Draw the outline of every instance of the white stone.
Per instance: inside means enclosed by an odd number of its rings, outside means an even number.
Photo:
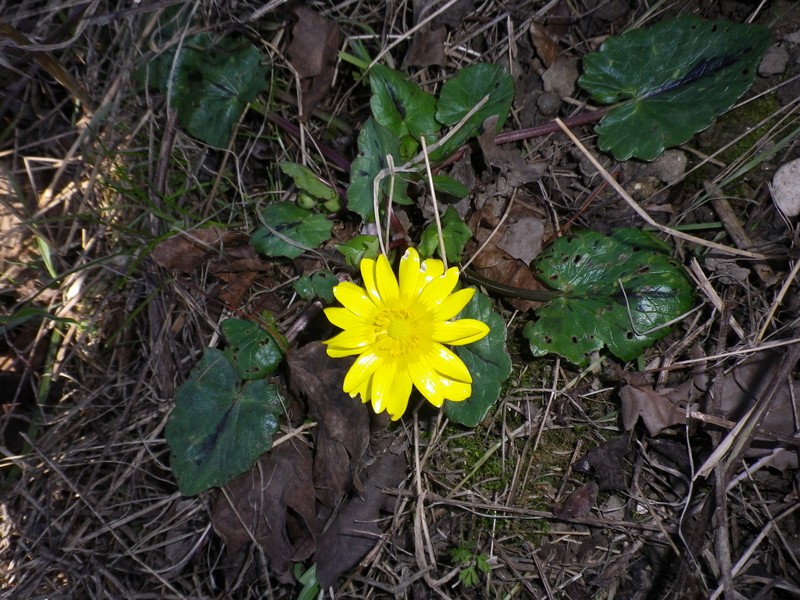
[[[800,159],[796,159],[781,166],[776,172],[773,178],[772,187],[772,194],[774,202],[783,213],[789,217],[795,217],[800,215]]]

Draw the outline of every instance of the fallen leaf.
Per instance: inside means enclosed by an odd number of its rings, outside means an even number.
[[[447,31],[443,26],[432,30],[429,24],[414,33],[405,61],[406,66],[427,67],[434,65],[444,65],[446,60],[445,48],[445,44],[447,37]]]
[[[301,79],[302,102],[300,119],[307,122],[316,106],[329,90],[335,73],[335,62],[341,39],[339,30],[335,23],[325,18],[312,9],[304,5],[297,5],[291,10],[296,14],[297,20],[292,29],[292,39],[287,50],[290,62]]]
[[[357,496],[351,497],[338,512],[323,533],[319,536],[315,558],[318,581],[323,589],[333,586],[340,575],[353,569],[381,539],[382,530],[379,521],[381,508],[393,497],[384,492],[384,488],[396,488],[406,476],[406,463],[404,455],[387,452],[368,467],[362,477],[362,492]]]
[[[679,407],[663,395],[651,388],[643,388],[627,385],[620,390],[622,422],[626,431],[631,430],[641,418],[647,429],[649,434],[654,437],[660,434],[663,430],[673,426],[686,423],[686,410]]]
[[[530,33],[533,44],[537,54],[539,56],[546,67],[550,67],[555,61],[559,52],[556,38],[550,33],[546,27],[538,23],[533,22],[530,27]]]
[[[154,261],[165,269],[175,269],[183,271],[191,271],[197,267],[205,264],[212,258],[219,255],[233,247],[242,246],[248,243],[249,238],[246,234],[214,227],[179,233],[159,243],[153,250],[151,254]]]
[[[570,494],[564,502],[553,507],[553,512],[556,517],[562,519],[569,519],[582,517],[586,515],[590,512],[596,501],[599,490],[598,484],[594,482],[590,482],[579,488]]]
[[[315,429],[315,457],[313,471],[317,499],[332,511],[352,488],[357,465],[367,448],[369,440],[370,409],[358,399],[354,399],[342,391],[342,383],[352,361],[329,358],[322,343],[314,342],[289,353],[288,362],[291,389],[307,401],[309,408],[309,416],[319,424]]]
[[[303,561],[313,554],[315,547],[315,505],[314,490],[311,478],[312,464],[311,449],[300,440],[292,440],[276,447],[261,457],[251,471],[236,478],[226,486],[227,493],[219,496],[211,513],[211,523],[215,530],[224,540],[230,554],[235,554],[242,545],[251,541],[257,542],[268,558],[270,570],[285,584],[295,581],[290,569],[293,563]]]
[[[595,475],[600,491],[619,490],[627,489],[624,470],[625,456],[628,450],[629,439],[626,435],[612,439],[590,450],[573,465],[573,469],[581,473]]]
[[[500,170],[501,174],[506,178],[510,187],[519,187],[539,180],[546,170],[545,162],[537,163],[530,163],[516,150],[510,150],[497,145],[494,141],[497,132],[496,123],[498,119],[498,115],[493,115],[485,120],[483,124],[483,133],[477,138],[486,163],[491,166]]]

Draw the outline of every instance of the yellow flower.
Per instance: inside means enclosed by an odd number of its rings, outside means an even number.
[[[428,259],[421,263],[417,251],[410,247],[400,261],[399,284],[386,257],[381,254],[377,260],[364,259],[360,262],[364,288],[350,282],[344,282],[334,287],[333,293],[343,306],[324,309],[328,320],[345,331],[326,341],[328,355],[332,357],[359,356],[344,378],[343,389],[353,397],[360,395],[364,403],[371,401],[376,414],[386,410],[395,421],[405,412],[413,385],[435,406],[440,407],[444,400],[463,401],[471,395],[472,377],[463,361],[443,344],[466,345],[483,338],[489,331],[487,324],[474,319],[452,320],[472,298],[475,290],[467,288],[452,293],[460,274],[455,266],[445,272],[442,260]]]

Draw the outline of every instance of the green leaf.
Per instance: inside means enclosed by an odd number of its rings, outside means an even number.
[[[605,346],[616,356],[624,360],[632,360],[655,342],[669,333],[669,328],[661,326],[690,310],[694,301],[693,287],[679,264],[669,257],[669,247],[650,233],[631,228],[617,230],[607,237],[592,231],[579,232],[575,237],[559,239],[536,260],[537,277],[546,284],[565,293],[537,311],[537,320],[526,325],[522,334],[529,340],[532,353],[537,357],[553,352],[580,366],[588,365],[588,354]]]
[[[279,167],[284,173],[292,178],[295,185],[298,189],[306,192],[314,198],[325,201],[334,200],[338,199],[338,194],[328,185],[320,180],[314,171],[302,164],[290,162],[280,162]]]
[[[468,188],[456,180],[446,175],[432,175],[433,185],[436,191],[453,197],[459,199],[464,198],[469,195],[470,191]]]
[[[711,125],[715,117],[726,112],[753,82],[761,56],[770,43],[770,32],[765,26],[705,20],[689,15],[683,15],[657,24],[647,29],[637,29],[608,39],[599,51],[587,55],[583,61],[584,72],[579,81],[580,85],[592,94],[594,100],[607,104],[622,101],[622,105],[611,110],[597,127],[600,149],[612,152],[618,161],[634,157],[647,160],[655,159],[667,148],[684,143],[693,135]]]
[[[472,233],[468,227],[462,221],[453,207],[448,207],[442,218],[442,229],[446,256],[448,261],[454,263],[459,261],[464,248]],[[438,252],[438,231],[434,221],[423,231],[418,249],[421,258],[427,258]]]
[[[376,259],[380,252],[378,238],[372,235],[361,235],[353,238],[345,243],[336,245],[336,249],[344,256],[347,264],[354,268],[358,269],[361,261],[364,258]]]
[[[290,202],[282,202],[270,205],[262,213],[263,221],[266,225],[256,230],[251,238],[251,242],[257,251],[267,256],[282,256],[292,259],[297,257],[306,249],[313,249],[331,237],[332,222],[323,215],[313,213]]]
[[[388,167],[387,155],[392,155],[396,166],[401,166],[399,138],[371,117],[365,122],[358,139],[359,156],[352,162],[350,184],[347,190],[348,208],[361,216],[364,221],[373,221],[373,186],[375,177],[384,169]],[[400,177],[395,177],[393,193],[393,201],[402,204],[407,204],[411,202],[406,193],[407,183]],[[379,192],[382,196],[378,205],[385,206],[391,187],[388,175],[381,182]]]
[[[402,139],[410,135],[417,141],[424,135],[429,144],[433,141],[433,136],[441,127],[435,116],[436,110],[436,101],[434,97],[424,92],[401,73],[382,65],[374,65],[370,71],[370,83],[372,94],[370,102],[373,116],[377,122],[385,127],[398,138]],[[416,150],[417,144],[412,144],[404,152],[404,158],[409,158]]]
[[[293,283],[292,287],[297,292],[299,296],[305,300],[311,300],[318,297],[328,304],[334,302],[333,287],[337,286],[339,281],[335,274],[326,269],[321,269],[310,276],[303,276]]]
[[[459,573],[459,579],[464,586],[469,587],[473,587],[479,583],[479,576],[474,566],[470,566],[462,569]]]
[[[267,87],[266,80],[267,66],[262,64],[264,58],[257,49],[243,38],[225,37],[215,41],[209,33],[200,33],[185,40],[176,59],[175,49],[168,50],[151,61],[146,75],[147,83],[159,87],[164,91],[171,89],[171,102],[182,126],[193,135],[212,146],[226,147],[247,103],[253,101]],[[174,77],[171,88],[168,84],[171,73]]]
[[[437,104],[436,118],[444,125],[452,126],[458,123],[480,102],[488,95],[488,100],[464,125],[453,137],[435,152],[431,154],[432,162],[451,154],[467,140],[477,134],[487,118],[495,115],[499,116],[496,125],[498,131],[502,126],[509,112],[514,93],[513,79],[502,66],[491,64],[476,64],[465,67],[443,85]]]
[[[473,378],[472,394],[467,400],[460,402],[445,401],[445,414],[451,421],[470,427],[475,427],[481,422],[497,399],[502,385],[511,373],[512,363],[506,348],[506,333],[505,324],[501,316],[492,310],[492,303],[488,296],[476,291],[473,297],[460,314],[458,318],[472,318],[485,322],[490,328],[490,332],[482,339],[464,346],[455,346],[454,350],[468,368]]]
[[[181,492],[188,496],[225,484],[235,477],[251,468],[260,455],[270,449],[278,424],[278,416],[283,411],[281,399],[275,387],[262,379],[248,382],[239,388],[240,379],[234,367],[220,350],[208,348],[188,379],[177,391],[176,403],[167,423],[165,432],[167,441],[171,449],[171,466]]]
[[[279,345],[270,333],[251,321],[234,318],[229,318],[221,323],[221,328],[228,345],[224,354],[235,367],[241,378],[246,380],[263,378],[273,373],[277,368],[283,357],[283,353]]]

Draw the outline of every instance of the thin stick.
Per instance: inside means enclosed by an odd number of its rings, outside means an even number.
[[[785,280],[779,292],[777,297],[773,303],[761,329],[754,343],[759,344],[763,338],[769,325],[771,322],[778,307],[782,302],[791,284],[795,282],[798,274],[800,271],[800,259],[795,264],[789,275]]]
[[[648,225],[666,234],[683,240],[714,249],[727,254],[741,256],[754,259],[767,259],[765,255],[749,251],[729,247],[684,233],[660,224],[653,220],[647,212],[643,210],[612,176],[608,172],[565,125],[560,119],[556,117],[556,122],[562,130],[593,165],[607,182]]]
[[[420,139],[426,170],[430,190],[435,221],[437,229],[439,253],[444,265],[444,269],[448,270],[448,265],[441,221],[438,206],[431,168],[427,151],[427,147],[424,134]]]

